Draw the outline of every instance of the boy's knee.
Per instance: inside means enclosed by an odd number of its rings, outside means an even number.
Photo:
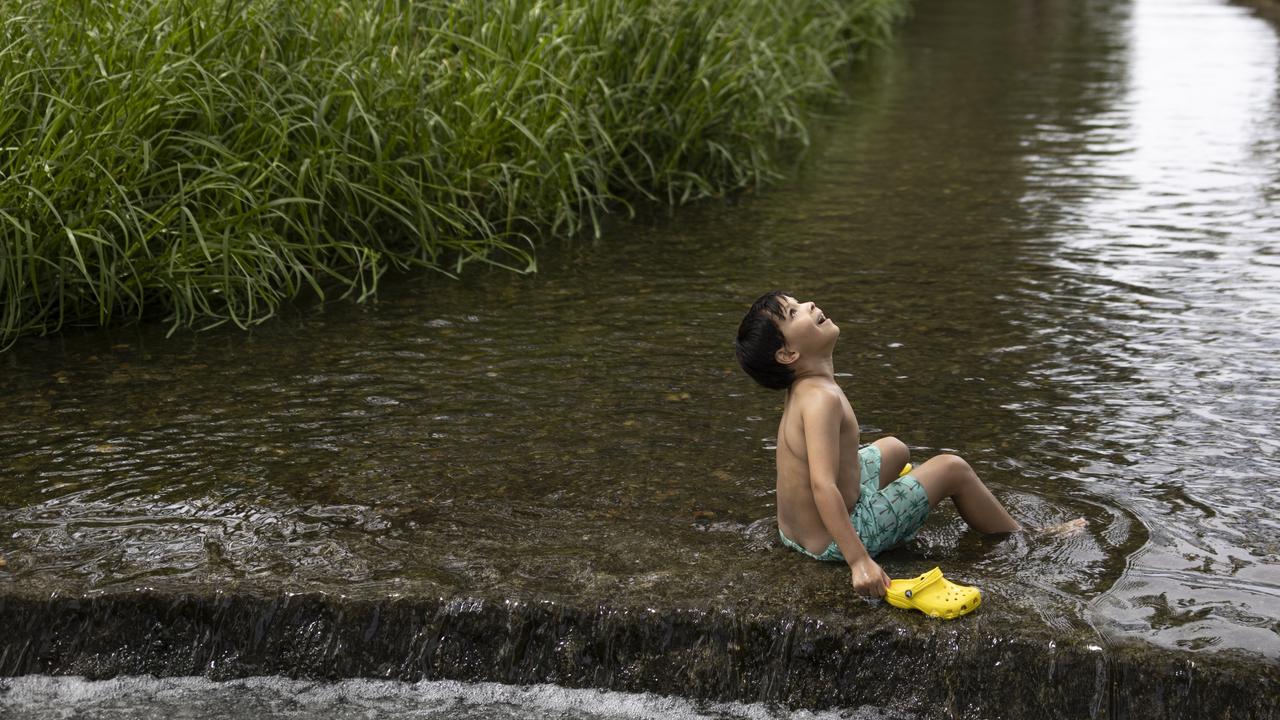
[[[893,436],[886,436],[879,441],[882,445],[882,453],[889,452],[896,455],[900,455],[904,460],[909,458],[910,452],[909,448],[905,443]]]
[[[960,456],[948,453],[936,456],[935,460],[943,465],[948,472],[960,475],[965,475],[974,474],[971,466]]]

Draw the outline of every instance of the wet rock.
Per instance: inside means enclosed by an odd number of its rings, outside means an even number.
[[[889,703],[917,717],[1157,718],[1174,717],[1273,717],[1280,709],[1280,667],[1227,653],[1205,655],[1138,644],[1106,645],[1086,632],[1057,632],[1022,626],[998,614],[945,623],[900,613],[816,616],[744,610],[726,606],[699,608],[564,603],[532,598],[351,596],[317,593],[204,590],[188,592],[143,591],[45,597],[0,593],[0,621],[8,632],[0,642],[0,675],[43,673],[107,677],[119,674],[200,675],[218,679],[271,675],[325,679],[361,677],[538,683],[781,704],[815,709]]]

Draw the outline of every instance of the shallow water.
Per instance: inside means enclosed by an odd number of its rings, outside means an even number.
[[[1052,3],[923,0],[894,50],[850,83],[858,103],[825,121],[800,177],[762,194],[611,229],[603,239],[547,246],[534,277],[473,270],[459,284],[437,278],[400,279],[375,304],[306,310],[253,330],[174,335],[149,327],[28,340],[0,358],[0,555],[0,589],[80,590],[264,582],[348,592],[464,591],[643,599],[656,606],[714,604],[751,595],[809,610],[850,602],[841,574],[777,549],[773,522],[772,451],[781,396],[752,387],[731,358],[732,333],[751,298],[775,286],[817,301],[843,329],[835,364],[868,440],[892,432],[912,446],[916,461],[945,450],[963,454],[1019,518],[1034,525],[1086,516],[1090,532],[1066,540],[984,539],[966,531],[950,505],[938,509],[915,544],[880,557],[891,576],[911,576],[935,564],[985,589],[985,608],[1023,607],[1049,624],[1092,623],[1111,634],[1182,648],[1233,648],[1280,658],[1280,211],[1280,45],[1274,28],[1240,8],[1206,0]]]

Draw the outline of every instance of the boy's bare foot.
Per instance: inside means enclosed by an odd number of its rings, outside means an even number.
[[[1031,532],[1041,535],[1052,537],[1064,537],[1076,535],[1083,532],[1088,523],[1083,517],[1070,521],[1042,528],[1032,528]]]

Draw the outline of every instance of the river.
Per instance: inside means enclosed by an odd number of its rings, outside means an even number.
[[[986,602],[1025,605],[1049,624],[1089,623],[1107,636],[1175,648],[1280,657],[1280,45],[1275,27],[1242,7],[1204,0],[1046,2],[922,0],[893,48],[847,80],[853,103],[829,110],[815,125],[813,145],[788,180],[759,192],[610,226],[602,238],[559,239],[543,246],[535,276],[469,269],[459,283],[439,277],[396,278],[375,303],[301,306],[254,330],[174,334],[149,325],[25,340],[0,358],[0,556],[0,587],[73,592],[256,582],[357,593],[449,588],[548,596],[643,596],[656,605],[713,603],[745,585],[767,589],[781,572],[828,585],[812,603],[848,596],[833,572],[782,550],[774,541],[772,453],[782,396],[756,388],[734,365],[731,344],[738,320],[755,295],[778,286],[817,303],[842,327],[835,368],[869,439],[892,433],[909,444],[917,461],[942,451],[962,454],[1017,517],[1033,526],[1084,515],[1089,532],[1063,540],[976,537],[944,502],[913,544],[880,557],[891,576],[910,576],[934,564],[984,587]]]

